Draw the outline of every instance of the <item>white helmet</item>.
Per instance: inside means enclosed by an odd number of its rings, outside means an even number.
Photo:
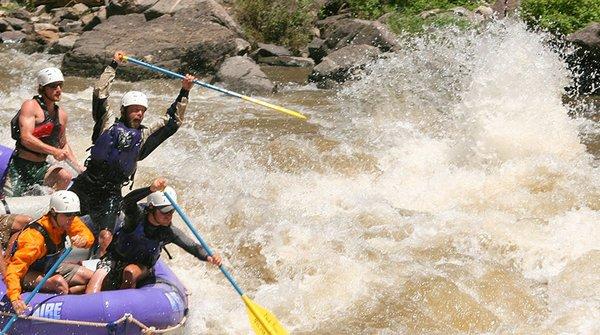
[[[170,201],[166,197],[163,193],[168,193],[171,198],[176,202],[177,200],[177,196],[174,189],[171,187],[167,186],[164,191],[157,191],[150,194],[147,198],[147,204],[148,206],[152,205],[154,207],[161,207],[161,211],[166,213],[174,209]]]
[[[62,73],[59,68],[53,67],[48,67],[50,68],[45,68],[39,71],[37,79],[40,86],[44,86],[51,83],[56,82],[63,82],[64,78]]]
[[[121,106],[126,107],[132,105],[140,105],[146,108],[148,108],[148,101],[147,97],[143,92],[135,91],[129,91],[122,97],[122,101]]]
[[[51,196],[50,201],[50,209],[57,213],[76,213],[80,211],[80,201],[78,197],[74,192],[65,190],[55,191]]]

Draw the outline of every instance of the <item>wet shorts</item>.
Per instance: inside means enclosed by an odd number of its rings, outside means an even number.
[[[14,155],[9,163],[7,179],[4,188],[4,195],[15,197],[25,195],[26,192],[31,191],[34,185],[43,185],[45,176],[46,176],[49,170],[50,166],[47,162],[35,162],[23,159],[18,156]]]
[[[115,290],[120,288],[122,284],[122,277],[123,271],[127,265],[132,264],[125,262],[112,259],[109,252],[100,260],[97,266],[97,269],[105,269],[108,273],[104,281],[102,288],[104,290]],[[137,264],[142,270],[143,272],[138,283],[138,285],[145,279],[149,277],[153,277],[154,273],[153,268],[149,269],[147,267]]]
[[[58,268],[55,274],[60,274],[70,285],[72,280],[81,266],[77,264],[68,262],[63,262]],[[30,291],[34,289],[36,285],[35,282],[35,278],[38,275],[42,275],[42,273],[36,273],[31,271],[25,276],[30,280],[23,280],[22,285],[24,291]]]

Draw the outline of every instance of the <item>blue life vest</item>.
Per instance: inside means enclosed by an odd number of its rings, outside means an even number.
[[[142,133],[141,129],[128,128],[123,122],[117,121],[97,138],[91,150],[91,154],[87,162],[88,170],[95,175],[100,176],[106,182],[119,183],[117,184],[126,183],[135,172],[142,142]]]
[[[143,265],[150,268],[155,265],[159,258],[163,247],[170,242],[158,236],[154,239],[147,236],[144,230],[146,225],[149,225],[145,215],[140,221],[135,229],[131,232],[127,233],[120,229],[114,237],[109,250],[118,260],[129,263],[133,263]]]

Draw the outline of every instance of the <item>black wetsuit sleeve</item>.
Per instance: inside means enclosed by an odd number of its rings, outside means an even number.
[[[92,114],[94,122],[95,122],[93,130],[92,139],[93,144],[99,136],[102,130],[102,120],[104,116],[107,112],[106,105],[107,107],[106,100],[109,98],[101,98],[96,95],[93,95],[92,104]]]
[[[183,98],[188,98],[189,94],[189,90],[181,89],[179,94],[176,99],[168,109],[166,113],[169,117],[169,119],[166,125],[160,128],[151,134],[149,136],[142,146],[140,152],[138,160],[142,160],[148,156],[152,152],[163,142],[171,136],[178,130],[179,126],[176,121],[177,104],[182,101]]]
[[[181,230],[177,227],[171,226],[172,236],[172,241],[170,241],[183,249],[190,254],[203,261],[207,260],[208,255],[202,246],[195,242],[190,238]]]
[[[145,187],[134,190],[127,194],[123,199],[122,205],[125,216],[124,223],[122,229],[125,232],[130,232],[134,230],[140,221],[140,219],[144,213],[137,204],[137,202],[148,196],[151,192],[149,187]]]

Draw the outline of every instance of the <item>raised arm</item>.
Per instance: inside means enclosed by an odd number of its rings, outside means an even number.
[[[183,122],[186,108],[187,108],[189,93],[194,84],[193,82],[196,78],[193,76],[188,74],[182,82],[182,87],[176,99],[171,105],[163,117],[158,121],[154,123],[149,127],[144,129],[142,134],[143,144],[140,151],[139,160],[143,159],[146,157],[163,142],[177,131]]]
[[[125,232],[132,232],[137,226],[143,213],[137,204],[138,202],[146,197],[153,192],[164,189],[166,185],[166,180],[163,178],[156,178],[149,187],[147,187],[136,189],[127,194],[123,199],[122,205],[125,216],[124,224],[122,228]]]
[[[108,99],[111,87],[116,75],[116,69],[121,62],[123,52],[117,51],[113,57],[113,59],[110,65],[106,67],[104,71],[96,83],[94,87],[92,103],[92,115],[95,123],[92,138],[93,144],[98,137],[98,136],[111,125],[111,121],[115,118],[115,114],[112,112],[108,103]]]

